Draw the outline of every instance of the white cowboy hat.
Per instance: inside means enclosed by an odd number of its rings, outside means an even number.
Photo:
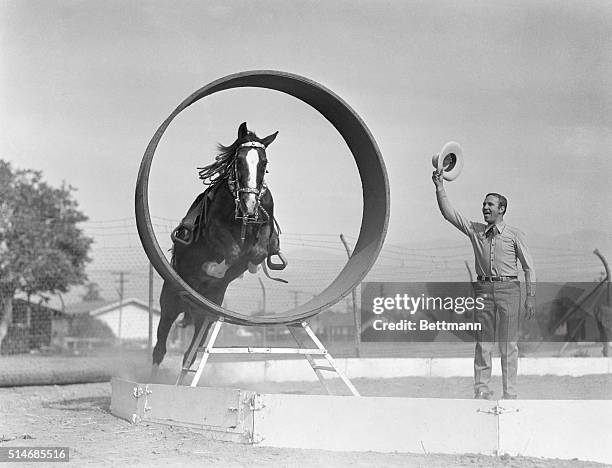
[[[449,141],[443,147],[439,153],[435,154],[432,158],[432,164],[437,171],[443,173],[443,178],[448,181],[451,181],[457,178],[461,172],[463,167],[463,151],[461,147],[457,142]]]

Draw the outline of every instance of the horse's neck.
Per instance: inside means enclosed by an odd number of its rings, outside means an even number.
[[[225,178],[218,181],[212,185],[206,188],[204,192],[205,196],[212,200],[219,194],[228,194],[233,197],[233,194],[229,186],[229,182],[227,178]]]

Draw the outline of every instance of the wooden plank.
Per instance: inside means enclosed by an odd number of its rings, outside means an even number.
[[[222,429],[235,429],[239,426],[241,415],[245,408],[245,402],[253,392],[243,391],[236,389],[200,387],[177,386],[157,384],[151,384],[147,386],[151,393],[147,396],[144,420],[158,422],[166,424],[187,424],[193,427],[216,427]]]
[[[111,406],[110,404],[111,413],[116,416],[134,423],[140,422],[144,413],[144,385],[124,379],[112,378],[111,381]]]
[[[569,459],[577,458],[583,460],[612,464],[612,433],[611,429],[612,413],[612,400],[515,400],[499,402],[507,410],[500,415],[500,452],[515,455]]]
[[[488,411],[496,405],[494,401],[421,398],[417,399],[382,397],[352,397],[342,396],[261,394],[262,408],[254,412],[254,436],[259,445],[265,446],[350,451],[406,452],[419,453],[476,453],[493,454],[497,452],[497,417]]]
[[[253,431],[253,414],[251,406],[255,392],[226,388],[194,387],[155,384],[143,384],[115,378],[111,381],[112,392],[111,401],[111,411],[113,415],[135,423],[145,422],[186,427],[201,433],[208,438],[233,442],[250,443]]]

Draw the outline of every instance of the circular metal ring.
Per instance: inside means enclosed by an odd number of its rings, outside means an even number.
[[[379,149],[367,126],[350,106],[330,90],[307,78],[284,72],[265,70],[256,70],[229,75],[212,82],[195,92],[183,101],[159,127],[146,148],[140,167],[136,185],[135,202],[137,228],[145,251],[156,271],[188,300],[198,308],[215,315],[230,323],[245,325],[284,325],[301,322],[332,306],[346,296],[361,282],[376,260],[386,235],[389,215],[389,184],[383,160]],[[214,304],[188,285],[175,271],[168,262],[156,239],[152,225],[148,201],[148,181],[154,153],[164,133],[172,121],[181,111],[202,98],[221,91],[240,87],[250,87],[272,89],[288,94],[306,103],[321,113],[340,133],[353,155],[360,175],[363,197],[362,220],[359,237],[349,261],[328,287],[309,301],[281,314],[261,316],[249,316]]]

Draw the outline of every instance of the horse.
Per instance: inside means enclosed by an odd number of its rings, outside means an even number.
[[[237,139],[229,146],[217,145],[219,153],[212,164],[198,169],[200,178],[208,188],[196,198],[178,227],[170,234],[173,242],[171,265],[186,282],[203,296],[217,305],[222,304],[228,285],[247,271],[255,273],[261,265],[269,278],[264,259],[270,269],[281,270],[288,264],[280,249],[279,237],[280,231],[274,215],[274,204],[272,194],[264,180],[267,164],[266,148],[275,140],[278,131],[262,139],[247,128],[247,123],[243,122],[238,129]],[[160,365],[166,353],[166,342],[170,328],[180,314],[184,312],[183,324],[194,323],[194,333],[191,343],[183,358],[183,369],[190,368],[197,354],[191,351],[202,344],[196,342],[200,328],[207,327],[202,336],[203,343],[217,317],[209,310],[196,310],[196,306],[187,301],[169,282],[165,280],[160,297],[161,315],[157,330],[157,341],[152,354],[152,379],[156,376]],[[272,256],[279,256],[281,264],[270,261]]]

